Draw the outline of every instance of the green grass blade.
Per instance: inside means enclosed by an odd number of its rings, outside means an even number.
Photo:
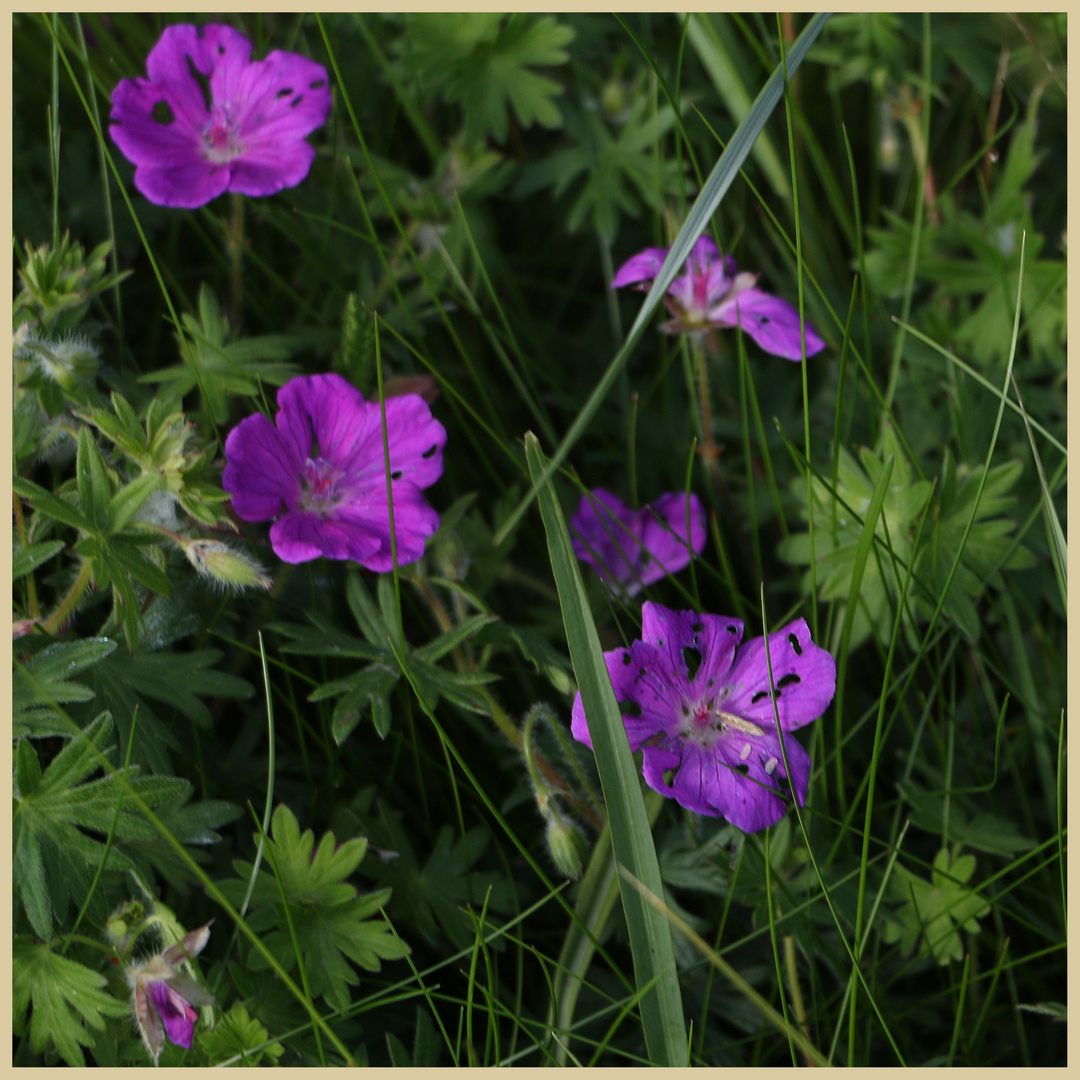
[[[965,373],[1016,414],[1025,417],[1024,413],[1020,406],[1013,402],[1002,389],[993,384],[976,370],[949,350],[915,327],[894,317],[893,321],[904,330],[937,352],[957,368]],[[1039,432],[1054,448],[1067,458],[1067,448],[1046,428],[1031,418],[1027,418],[1025,422],[1035,431]]]
[[[635,766],[565,522],[550,481],[543,481],[548,466],[535,435],[526,435],[526,454],[530,471],[537,485],[552,567],[558,591],[571,656],[590,726],[598,768],[606,800],[615,859],[654,895],[663,895],[659,867]],[[653,989],[641,998],[641,1012],[650,1059],[654,1065],[675,1067],[685,1064],[687,1042],[683,1010],[670,933],[666,920],[634,888],[620,888],[631,943],[637,987],[653,983]]]
[[[719,970],[736,990],[757,1007],[766,1021],[786,1036],[818,1067],[825,1067],[829,1064],[821,1053],[798,1028],[790,1023],[729,964],[717,953],[678,915],[667,906],[658,894],[652,892],[642,882],[631,879],[625,869],[620,874],[633,889],[645,898],[653,909],[664,916],[710,963]]]
[[[722,30],[707,13],[690,14],[687,37],[732,118],[739,121],[748,114],[752,104],[750,97],[743,83]],[[791,185],[774,144],[767,134],[762,134],[753,147],[754,157],[777,197],[786,202],[792,199]]]
[[[1028,437],[1038,475],[1044,518],[1050,550],[1063,607],[1067,610],[1067,545],[1060,521],[1054,506],[1052,497],[1032,431],[1032,426],[1022,400],[1017,380],[1012,375],[1012,383]]]
[[[673,244],[621,348],[598,383],[549,462],[543,476],[535,483],[534,487],[503,523],[492,540],[497,547],[511,533],[534,498],[565,460],[572,448],[588,426],[614,384],[668,288],[682,267],[698,237],[702,234],[734,180],[764,126],[783,94],[785,79],[783,66],[777,66],[718,160]],[[818,13],[809,22],[796,41],[786,59],[787,77],[791,78],[829,17],[827,13]]]

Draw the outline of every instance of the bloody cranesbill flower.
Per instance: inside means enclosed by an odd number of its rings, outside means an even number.
[[[685,264],[684,273],[672,282],[664,301],[673,318],[661,327],[668,333],[688,331],[704,332],[716,328],[741,327],[764,351],[796,362],[803,358],[799,314],[789,303],[756,288],[757,274],[739,271],[730,254],[721,258],[715,242],[706,235],[697,240]],[[646,289],[657,275],[668,252],[667,248],[647,248],[624,263],[611,281],[614,288],[631,285]],[[824,347],[825,341],[806,323],[806,356],[814,355]]]
[[[573,548],[578,558],[592,566],[604,582],[616,592],[628,597],[637,594],[642,588],[682,569],[703,550],[706,536],[705,513],[696,495],[678,492],[665,494],[639,510],[632,510],[613,494],[602,488],[583,494],[577,511],[569,523]],[[687,519],[691,538],[687,542]]]
[[[135,1023],[156,1067],[167,1037],[174,1045],[190,1050],[197,1014],[192,1006],[213,1004],[213,998],[195,979],[178,971],[178,965],[198,955],[210,939],[210,923],[187,934],[181,941],[143,963],[132,964],[125,974],[132,989]]]
[[[197,208],[227,191],[262,197],[299,184],[307,175],[316,152],[304,138],[326,121],[332,104],[326,68],[303,55],[275,50],[259,61],[250,61],[252,44],[246,36],[228,25],[210,24],[202,27],[180,24],[167,27],[147,57],[147,78],[123,79],[113,91],[109,134],[135,168],[135,186],[153,203],[177,208]]]
[[[277,392],[279,411],[273,423],[261,413],[247,417],[229,433],[225,446],[226,462],[222,482],[239,517],[250,522],[275,520],[269,534],[274,551],[284,562],[297,563],[321,557],[353,560],[381,573],[392,569],[390,518],[380,404],[366,401],[360,392],[336,373],[293,378]],[[438,529],[439,515],[420,494],[441,476],[446,432],[419,395],[407,394],[385,400],[397,559],[399,566],[421,558],[426,540]]]
[[[669,609],[647,601],[643,606],[642,640],[604,654],[632,751],[644,748],[643,774],[649,786],[698,814],[723,817],[748,834],[777,823],[786,811],[785,786],[803,806],[811,767],[809,755],[789,733],[821,716],[835,694],[835,663],[830,653],[812,642],[807,624],[800,618],[767,637],[780,730],[787,736],[782,750],[777,730],[766,655],[766,638],[759,637],[740,645],[744,624],[738,619]],[[577,739],[592,746],[580,692],[572,710],[572,732]]]

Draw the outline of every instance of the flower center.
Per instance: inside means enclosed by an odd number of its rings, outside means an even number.
[[[706,700],[688,707],[684,715],[688,715],[689,719],[680,735],[697,743],[706,749],[711,748],[722,737],[732,738],[736,732],[752,738],[761,736],[764,732],[760,725],[730,713],[721,710],[716,702]]]
[[[333,510],[340,500],[337,489],[340,473],[334,464],[321,457],[309,458],[304,463],[301,485],[302,489],[299,505],[300,509],[311,511],[324,515]]]
[[[235,110],[233,106],[222,106],[214,105],[211,109],[210,119],[202,133],[204,144],[204,156],[209,160],[216,163],[225,163],[232,160],[241,154],[244,148],[239,139],[234,114]]]

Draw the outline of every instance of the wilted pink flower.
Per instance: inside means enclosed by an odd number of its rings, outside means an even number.
[[[684,273],[672,282],[664,301],[673,318],[662,326],[667,333],[739,327],[767,352],[794,361],[803,357],[799,314],[789,303],[756,288],[757,274],[739,271],[734,259],[729,255],[721,258],[715,242],[706,235],[697,240],[687,260]],[[647,248],[624,263],[613,277],[612,288],[633,285],[646,290],[657,275],[668,252],[667,248]],[[806,356],[814,355],[824,347],[825,341],[806,323]]]
[[[209,924],[190,932],[177,944],[141,964],[133,964],[127,969],[126,976],[133,993],[134,1021],[156,1067],[167,1037],[173,1044],[187,1049],[191,1047],[197,1014],[192,1006],[213,1004],[213,997],[192,978],[177,971],[177,965],[199,954],[209,940],[210,928]]]
[[[275,50],[259,61],[250,61],[252,45],[246,36],[229,26],[180,24],[167,27],[147,58],[147,78],[123,79],[113,91],[109,133],[124,155],[136,165],[135,185],[153,204],[195,209],[227,191],[263,197],[300,183],[307,176],[316,151],[304,138],[326,121],[332,101],[325,67],[303,55]]]

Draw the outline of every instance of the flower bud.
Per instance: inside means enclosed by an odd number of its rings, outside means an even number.
[[[571,820],[555,809],[548,814],[546,837],[550,855],[557,869],[572,879],[580,877],[582,870],[582,859],[587,850],[587,844],[581,829]]]
[[[98,371],[98,350],[88,339],[77,335],[71,335],[59,340],[42,339],[29,332],[14,344],[14,355],[17,360],[25,360],[32,364],[40,373],[66,390],[73,391],[80,385],[91,382]]]
[[[135,937],[142,928],[145,916],[144,905],[138,901],[128,901],[117,908],[109,917],[105,926],[105,937],[120,953],[126,953]]]
[[[603,88],[600,101],[601,108],[606,116],[613,119],[624,119],[626,107],[626,94],[624,86],[616,77],[606,83]]]
[[[180,543],[185,555],[201,576],[207,577],[227,588],[241,589],[257,586],[270,590],[273,581],[264,574],[261,566],[244,554],[219,541],[202,539],[192,540],[181,538]]]

